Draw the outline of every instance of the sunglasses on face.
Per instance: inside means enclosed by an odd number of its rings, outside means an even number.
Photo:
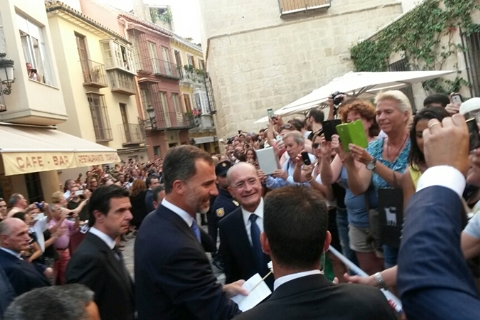
[[[312,146],[313,149],[317,149],[320,145],[320,143],[313,143]]]

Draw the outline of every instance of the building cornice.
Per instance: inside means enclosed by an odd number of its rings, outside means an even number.
[[[65,14],[78,20],[83,22],[96,29],[102,33],[127,43],[131,43],[118,33],[108,28],[96,21],[85,15],[79,11],[71,7],[60,1],[45,1],[45,6],[47,14],[54,14],[60,12]]]
[[[170,38],[174,37],[172,32],[157,25],[153,23],[139,19],[133,15],[126,13],[121,13],[120,12],[119,17],[125,19],[130,21],[128,22],[133,22],[139,26],[157,33],[159,33],[166,37]]]
[[[181,37],[176,34],[173,34],[173,41],[178,43],[179,44],[187,47],[193,50],[198,52],[203,56],[202,48],[199,46]]]

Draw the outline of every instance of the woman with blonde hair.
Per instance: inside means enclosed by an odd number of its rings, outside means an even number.
[[[63,197],[63,192],[59,191],[57,191],[52,194],[51,199],[52,197],[52,204],[56,204],[60,206],[62,211],[62,213],[67,214],[67,215],[71,213],[79,215],[83,208],[87,203],[87,201],[83,200],[75,209],[71,210],[67,208],[67,204],[68,204],[67,200]]]
[[[134,180],[130,189],[130,200],[132,207],[131,212],[133,216],[131,223],[137,230],[139,229],[143,220],[146,216],[149,213],[145,202],[145,198],[147,191],[147,187],[145,181],[139,179]]]

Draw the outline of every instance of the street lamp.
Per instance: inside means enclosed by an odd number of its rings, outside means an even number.
[[[148,115],[150,122],[151,128],[154,129],[156,128],[155,115],[155,110],[151,107],[153,106],[149,105],[146,110],[147,110]]]
[[[11,84],[15,82],[13,70],[14,71],[13,65],[14,67],[14,61],[12,60],[2,59],[7,55],[4,53],[0,53],[0,79],[2,84],[7,86],[3,90],[0,85],[0,112],[4,112],[7,111],[4,95],[9,95],[11,92]]]

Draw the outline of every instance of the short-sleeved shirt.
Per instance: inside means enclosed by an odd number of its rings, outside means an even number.
[[[368,153],[374,157],[378,161],[387,167],[397,172],[403,173],[408,165],[408,156],[410,149],[410,139],[407,139],[406,145],[397,158],[392,162],[385,159],[384,160],[382,156],[385,138],[371,141],[366,149]],[[380,189],[391,188],[391,186],[381,177],[374,171],[372,180],[374,185],[376,189]],[[400,181],[397,182],[400,183]]]
[[[60,237],[55,240],[54,245],[55,249],[66,249],[68,246],[70,242],[70,236],[78,231],[78,229],[75,229],[75,222],[65,219],[62,223],[59,229],[65,229],[64,233]],[[49,229],[55,226],[58,222],[57,220],[52,219],[49,223]]]

